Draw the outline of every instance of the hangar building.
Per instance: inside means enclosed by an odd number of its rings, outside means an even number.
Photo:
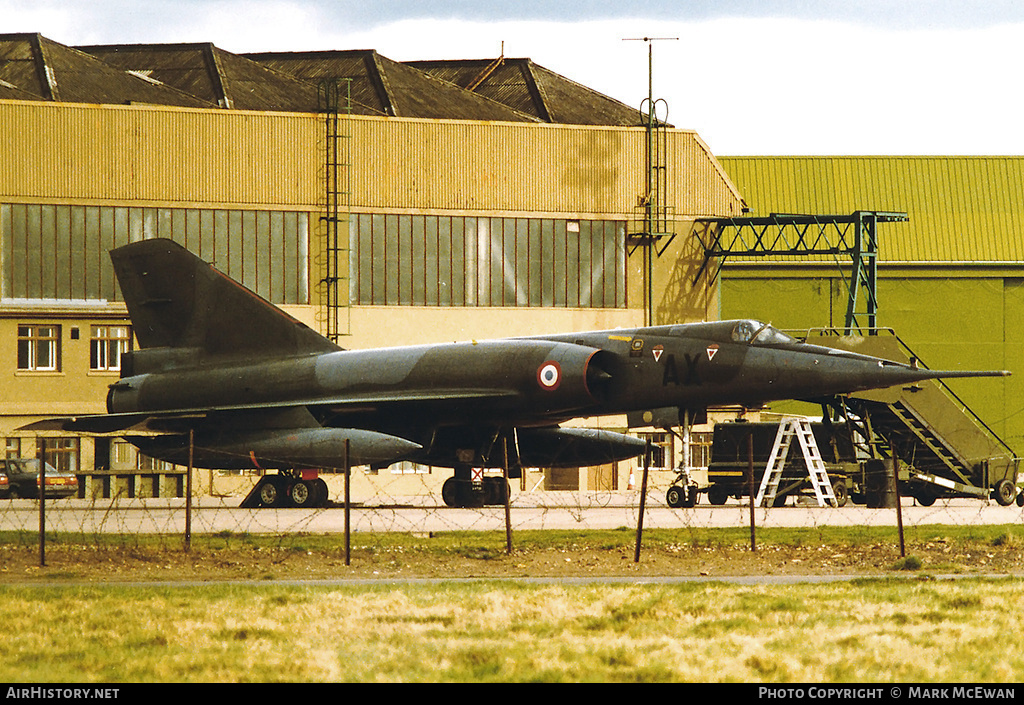
[[[1024,450],[1024,365],[1024,334],[1019,323],[1024,317],[1024,242],[1019,229],[1024,216],[1024,157],[951,156],[721,157],[723,164],[755,214],[793,213],[846,215],[860,209],[907,212],[909,221],[885,224],[878,229],[877,326],[892,328],[930,368],[1010,370],[1015,376],[999,379],[948,380],[949,387],[1020,456]],[[839,261],[826,257],[750,259],[728,258],[721,271],[722,317],[758,316],[784,329],[843,326],[848,292]]]
[[[44,416],[98,413],[133,336],[106,251],[139,238],[170,237],[320,331],[333,331],[342,347],[354,348],[587,329],[718,318],[716,287],[692,276],[700,256],[687,235],[697,217],[739,215],[744,205],[737,188],[696,132],[660,125],[653,162],[648,164],[648,135],[638,111],[524,59],[398,63],[370,51],[235,55],[208,44],[68,47],[35,34],[0,35],[0,341],[7,352],[0,359],[0,425],[8,457],[36,455],[40,440],[16,429]],[[46,456],[55,465],[109,481],[116,474],[148,478],[126,490],[134,496],[163,493],[162,469],[116,438],[47,437]],[[656,172],[663,237],[656,246],[635,238]],[[325,223],[342,216],[340,245],[325,235]],[[325,100],[324,86],[344,86],[344,101]]]

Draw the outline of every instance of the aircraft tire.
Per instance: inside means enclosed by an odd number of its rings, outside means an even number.
[[[997,502],[1000,506],[1010,506],[1014,501],[1016,493],[1016,488],[1013,482],[1007,479],[1003,479],[996,484],[994,490],[994,495]]]
[[[453,477],[446,480],[442,487],[442,499],[447,506],[455,508],[485,507],[489,493],[488,483],[485,482],[482,491],[475,489],[471,481]]]
[[[485,505],[499,505],[503,506],[510,492],[509,483],[502,477],[497,477],[493,478],[485,478]]]
[[[281,505],[284,494],[278,476],[266,476],[261,481],[258,495],[260,502],[263,507],[277,507]]]
[[[454,508],[462,506],[459,502],[460,498],[460,482],[453,477],[447,479],[442,486],[442,499],[446,506]]]
[[[321,478],[316,478],[312,483],[316,491],[316,499],[315,506],[322,507],[326,507],[329,500],[329,489],[325,481]]]
[[[681,508],[685,506],[686,500],[686,495],[685,488],[677,485],[673,485],[666,491],[666,501],[669,507],[674,508]]]
[[[288,490],[288,496],[294,506],[301,508],[307,508],[317,505],[317,492],[315,488],[311,483],[301,479],[295,481]]]
[[[1024,492],[1020,492],[1022,493],[1017,494],[1016,501],[1016,505],[1019,507],[1024,508]]]

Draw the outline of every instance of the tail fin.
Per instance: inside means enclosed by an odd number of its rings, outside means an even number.
[[[211,357],[276,357],[339,351],[338,346],[225,275],[175,242],[165,239],[151,239],[137,242],[112,250],[110,256],[141,348],[188,348],[201,359]]]

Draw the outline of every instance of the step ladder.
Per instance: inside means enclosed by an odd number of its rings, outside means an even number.
[[[808,419],[804,417],[786,416],[781,420],[774,444],[755,500],[756,506],[773,506],[793,437],[797,438],[804,458],[810,480],[819,506],[836,506],[836,499]]]

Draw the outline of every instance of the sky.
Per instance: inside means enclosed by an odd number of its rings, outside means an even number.
[[[372,49],[393,60],[480,58],[526,57],[577,82],[638,108],[651,90],[662,116],[677,127],[695,130],[717,155],[1024,155],[1024,94],[1018,74],[1024,62],[1024,0],[590,0],[165,0],[0,0],[0,33],[35,32],[65,45],[210,42],[230,52]],[[649,50],[654,58],[649,88]]]

